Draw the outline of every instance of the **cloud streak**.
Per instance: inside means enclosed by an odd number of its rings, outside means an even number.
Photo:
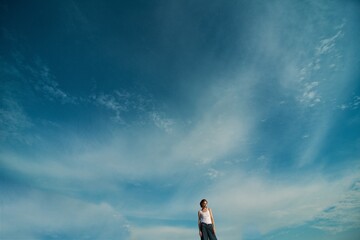
[[[350,229],[356,229],[360,224],[359,213],[360,215],[360,196],[359,179],[355,179],[349,191],[346,192],[343,197],[340,201],[336,202],[331,206],[318,215],[314,221],[313,227],[321,230],[331,232],[334,234],[346,231]]]
[[[336,181],[329,181],[321,175],[313,176],[311,181],[305,179],[311,179],[304,176],[303,180],[292,181],[288,183],[280,182],[271,182],[261,177],[235,173],[228,177],[218,181],[212,189],[210,195],[214,209],[221,213],[218,219],[226,226],[231,225],[232,229],[227,233],[223,233],[228,235],[235,234],[238,229],[245,231],[247,226],[254,226],[261,234],[265,234],[277,229],[287,228],[302,225],[314,220],[319,219],[311,226],[328,230],[334,230],[345,231],[341,226],[352,228],[357,226],[358,222],[356,211],[349,215],[349,211],[353,211],[359,207],[357,196],[359,192],[348,189],[352,184],[357,185],[356,179],[360,176],[356,173],[348,176],[344,176]],[[333,223],[336,222],[334,229],[330,229]],[[237,219],[235,224],[233,219]],[[350,223],[344,225],[345,222]],[[329,225],[329,229],[325,228]]]
[[[28,137],[23,133],[27,130],[32,128],[33,124],[31,120],[27,115],[24,110],[22,106],[17,103],[14,99],[6,97],[1,98],[0,117],[0,140],[4,142],[7,141],[12,141],[19,142],[27,144],[31,144],[31,138]]]
[[[8,54],[0,56],[1,97],[0,102],[0,171],[2,238],[109,239],[190,239],[198,237],[196,214],[200,199],[207,198],[214,212],[220,238],[234,239],[269,238],[280,232],[288,238],[294,237],[286,230],[304,228],[323,232],[327,236],[334,236],[359,226],[359,176],[356,125],[358,118],[357,111],[360,101],[355,78],[358,71],[347,58],[358,48],[345,46],[351,41],[352,18],[327,12],[342,4],[329,3],[323,8],[321,3],[259,3],[244,4],[238,9],[230,3],[213,3],[198,11],[195,4],[182,3],[157,5],[109,1],[106,5],[85,5],[72,3],[65,9],[52,6],[44,9],[57,9],[55,19],[66,20],[61,28],[56,20],[47,27],[35,28],[47,38],[37,47],[38,36],[28,36],[27,41],[13,36],[15,32],[3,31],[5,47],[0,47]],[[49,41],[58,34],[59,52],[51,51]],[[77,64],[69,68],[68,56]],[[68,69],[72,71],[59,73],[55,69]],[[172,16],[187,17],[184,22]],[[82,71],[96,65],[96,70]],[[52,67],[55,58],[59,66]],[[28,19],[34,19],[30,10]]]
[[[126,223],[119,213],[113,207],[106,203],[94,204],[56,194],[49,192],[42,192],[31,190],[22,189],[22,193],[18,192],[14,194],[10,191],[3,191],[1,199],[3,205],[1,216],[2,220],[7,219],[6,221],[2,221],[2,227],[1,236],[6,239],[17,239],[21,238],[32,239],[46,238],[59,239],[67,238],[73,236],[79,239],[84,239],[88,238],[95,239],[113,239],[118,238],[127,239],[129,235]]]

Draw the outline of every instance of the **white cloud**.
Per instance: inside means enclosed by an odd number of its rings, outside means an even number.
[[[211,168],[207,170],[206,176],[207,176],[211,179],[216,179],[220,174],[220,172],[212,168]]]
[[[129,235],[125,222],[120,213],[107,203],[103,203],[95,204],[50,193],[43,193],[36,191],[23,189],[23,191],[17,193],[4,191],[1,196],[2,200],[1,217],[2,223],[1,236],[5,239],[33,239],[46,238],[50,236],[61,239],[71,235],[79,239],[84,239],[88,238],[95,239],[113,239],[117,238],[124,239],[128,239]]]
[[[143,239],[145,238],[149,240],[170,239],[178,240],[189,239],[194,239],[198,237],[198,231],[195,230],[197,229],[191,228],[180,227],[166,226],[157,226],[155,227],[130,227],[131,233],[131,240],[138,240]]]
[[[264,86],[250,73],[239,74],[239,81],[226,79],[220,83],[221,87],[212,85],[196,96],[196,114],[188,125],[182,126],[159,109],[155,108],[151,98],[117,90],[81,99],[64,90],[46,65],[40,64],[24,69],[33,74],[36,88],[46,97],[57,101],[72,103],[84,101],[108,110],[117,123],[129,123],[127,116],[142,116],[135,120],[151,122],[140,130],[134,128],[124,132],[116,128],[107,136],[103,135],[94,140],[85,135],[79,140],[74,140],[72,136],[54,137],[65,145],[53,146],[57,153],[64,149],[60,154],[45,155],[42,151],[33,150],[33,155],[11,154],[7,156],[2,153],[1,162],[13,175],[29,178],[36,187],[64,193],[79,191],[83,194],[105,192],[104,198],[110,195],[120,196],[124,182],[142,180],[150,184],[164,183],[175,188],[163,195],[178,191],[165,206],[155,202],[145,203],[156,207],[142,210],[146,207],[133,205],[134,199],[125,194],[117,201],[130,207],[127,213],[149,216],[149,221],[159,215],[170,220],[177,219],[180,214],[190,216],[196,221],[196,208],[191,205],[202,197],[209,197],[219,226],[218,230],[221,235],[239,239],[235,233],[244,229],[249,223],[264,232],[275,229],[304,223],[315,218],[332,220],[339,216],[348,218],[335,224],[358,224],[349,220],[349,210],[334,214],[333,210],[324,212],[324,207],[333,206],[337,209],[349,209],[347,200],[342,202],[341,196],[350,180],[341,179],[331,182],[319,176],[303,176],[314,180],[294,182],[288,179],[278,182],[268,178],[237,171],[243,161],[236,159],[255,159],[259,164],[251,165],[258,170],[263,165],[267,168],[272,162],[257,147],[255,139],[261,139],[264,133],[257,132],[255,127],[259,119],[270,126],[273,118],[262,115],[264,110],[259,104],[259,95],[273,89],[259,90]],[[32,230],[48,228],[46,234],[61,234],[62,229],[82,229],[87,232],[89,226],[102,226],[109,234],[103,237],[111,236],[113,230],[107,228],[117,229],[118,225],[106,222],[113,217],[122,215],[107,203],[95,204],[57,196],[51,199],[36,194],[17,199],[14,203],[6,203],[6,219],[15,218],[11,225],[6,222],[6,234],[15,234],[14,226],[31,224],[21,233],[31,235]],[[336,41],[343,35],[340,31],[332,37],[320,41],[310,62],[299,64],[300,60],[296,58],[284,66],[283,82],[284,92],[277,91],[275,82],[273,92],[295,97],[301,107],[320,105],[336,94],[324,92],[325,80],[313,76],[325,69],[321,57],[334,52],[336,48]],[[303,117],[294,123],[289,132],[304,123],[312,125],[301,134],[308,144],[299,152],[298,165],[303,166],[314,161],[334,118],[328,110],[319,111],[317,116],[302,112],[294,106],[291,110]],[[166,239],[170,236],[181,239],[198,238],[196,227],[192,229],[165,225],[151,227],[129,226],[132,239],[140,239],[149,235],[156,239]],[[249,49],[271,49],[265,54],[259,53],[258,59],[269,56],[273,59],[282,58],[282,63],[298,54],[297,46],[288,52],[283,50],[280,39],[285,39],[274,30],[284,26],[274,21],[260,39],[266,41],[264,45]],[[26,128],[30,122],[22,108],[15,104],[14,111],[0,110],[0,121],[13,124],[15,130]],[[245,65],[249,72],[263,73],[270,70],[262,70],[257,61],[252,65]],[[255,150],[248,154],[247,141],[252,142]],[[64,220],[74,212],[80,214],[69,222]],[[34,221],[23,216],[18,211],[27,211]],[[224,161],[230,170],[216,168]],[[358,108],[360,100],[356,98],[351,106]],[[7,72],[19,76],[18,70],[14,68]],[[262,103],[275,96],[265,94]],[[328,229],[328,225],[320,223],[317,228]],[[287,98],[281,106],[284,110],[289,102]],[[175,183],[171,181],[174,174],[180,179]],[[108,223],[98,225],[94,219]],[[43,219],[55,220],[44,224]],[[236,160],[225,160],[229,155]],[[357,200],[360,196],[354,195],[352,199]],[[141,184],[134,182],[142,191]],[[264,76],[263,80],[273,81]],[[328,63],[332,66],[339,66],[334,63]],[[125,231],[119,233],[127,236]],[[347,81],[337,81],[343,84]],[[262,156],[257,159],[253,156]]]
[[[119,123],[124,124],[125,122],[122,116],[123,115],[122,113],[128,110],[127,107],[126,103],[122,102],[117,99],[116,99],[114,95],[105,94],[101,94],[97,96],[92,97],[94,98],[96,103],[101,105],[108,109],[113,111],[115,114],[114,120]]]
[[[344,89],[350,80],[342,73],[338,70],[344,69],[342,57],[345,51],[340,42],[344,34],[344,28],[345,24],[341,24],[341,26],[329,29],[330,33],[336,31],[332,36],[325,38],[319,34],[318,37],[323,37],[323,39],[316,42],[310,42],[306,32],[298,38],[296,43],[293,48],[285,52],[282,47],[278,47],[276,53],[284,60],[288,60],[282,66],[282,73],[279,80],[283,88],[298,102],[300,107],[308,107],[312,108],[316,106],[323,106],[333,103],[334,99],[341,99]],[[339,90],[334,94],[333,89]]]
[[[342,110],[346,110],[348,109],[351,110],[357,110],[359,108],[360,104],[360,96],[354,96],[350,101],[344,104],[338,105],[340,106],[336,107]]]
[[[357,110],[360,105],[360,96],[356,96],[353,98],[352,107],[355,111],[356,108]]]
[[[353,183],[353,185],[349,191],[345,193],[342,199],[334,204],[317,216],[313,227],[316,228],[333,233],[343,232],[349,229],[357,229],[360,225],[360,220],[359,216],[360,212],[360,181],[358,180]]]
[[[312,82],[310,83],[305,83],[304,86],[303,93],[301,97],[299,99],[300,102],[308,104],[311,107],[315,106],[316,104],[321,102],[321,98],[317,90],[318,86],[319,86],[319,82]]]
[[[51,98],[60,99],[60,100],[65,102],[68,101],[73,102],[73,99],[70,99],[68,95],[63,91],[59,88],[57,82],[53,81],[46,81],[48,82],[43,82],[40,88],[42,88],[42,89],[46,95],[47,95]]]
[[[227,118],[217,120],[210,117],[199,122],[188,134],[185,138],[180,141],[178,146],[175,146],[175,156],[204,164],[218,160],[236,148],[241,140],[247,132],[244,125],[236,119],[232,119],[230,116]]]
[[[310,137],[308,136],[310,135],[306,134],[302,136],[302,139],[306,139]]]
[[[43,97],[47,99],[65,104],[65,103],[76,104],[88,103],[103,107],[109,110],[113,115],[111,119],[120,124],[129,124],[131,120],[127,120],[126,116],[138,117],[134,122],[139,123],[150,114],[156,111],[153,101],[150,97],[146,97],[139,94],[131,93],[125,90],[115,90],[109,93],[90,94],[84,97],[77,96],[69,93],[62,88],[57,80],[55,75],[53,75],[50,68],[39,58],[34,62],[27,63],[25,57],[20,53],[16,51],[13,54],[16,64],[12,65],[4,61],[0,62],[1,66],[0,70],[11,77],[15,77],[17,81],[23,81]],[[160,127],[170,131],[171,120],[157,116],[150,119]]]
[[[27,144],[31,143],[31,138],[26,137],[23,131],[32,127],[33,123],[27,115],[22,107],[14,99],[5,97],[1,99],[1,103],[2,107],[0,109],[0,140],[4,140],[19,141]]]
[[[326,216],[327,220],[338,221],[341,226],[351,221],[353,228],[358,222],[353,219],[357,213],[348,215],[347,212],[343,212],[342,216],[345,220],[337,220],[337,215],[325,213],[324,210],[331,206],[338,203],[344,207],[344,201],[350,204],[352,209],[359,206],[359,199],[358,193],[351,198],[355,201],[347,201],[345,195],[348,194],[348,188],[358,176],[357,172],[336,180],[330,181],[320,175],[314,176],[305,176],[301,179],[278,182],[258,176],[252,176],[235,172],[231,174],[227,173],[227,177],[213,183],[207,198],[211,204],[218,223],[219,234],[222,227],[232,226],[234,236],[237,231],[245,231],[247,226],[250,225],[254,227],[264,234],[276,229],[295,226],[304,224],[315,219],[319,216]],[[225,232],[221,234],[231,235],[231,232]]]
[[[341,42],[345,29],[345,24],[341,24],[339,27],[329,26],[326,32],[326,36],[316,33],[315,36],[322,37],[322,40],[311,41],[307,38],[299,38],[293,48],[286,52],[279,48],[278,53],[284,59],[289,59],[289,61],[284,63],[283,72],[280,77],[280,82],[283,89],[284,97],[288,96],[296,102],[290,109],[300,117],[296,122],[300,124],[309,137],[297,148],[298,156],[295,161],[299,167],[307,166],[315,161],[324,142],[326,135],[331,130],[336,119],[334,117],[334,108],[348,109],[350,104],[346,103],[341,106],[340,101],[346,97],[349,92],[353,78],[347,74],[340,58],[346,52]],[[337,68],[327,68],[328,65],[336,64]],[[300,55],[298,50],[303,51]]]
[[[250,133],[253,129],[254,112],[247,106],[250,86],[254,82],[248,81],[249,76],[239,76],[240,80],[236,79],[229,79],[225,85],[223,81],[221,86],[215,84],[204,90],[203,95],[199,96],[197,104],[199,109],[195,118],[191,125],[184,129],[183,136],[174,147],[173,154],[178,158],[201,164],[208,164],[213,163],[234,152],[242,152],[247,150],[245,144],[251,137]]]
[[[73,104],[78,102],[77,98],[68,94],[63,90],[59,87],[59,83],[55,80],[55,76],[51,74],[51,72],[48,66],[42,62],[39,58],[35,66],[27,65],[22,66],[22,68],[27,70],[33,78],[33,82],[35,85],[35,89],[43,94],[47,98],[51,100],[55,100],[59,101],[63,103],[73,103]],[[26,73],[23,74],[26,75]]]
[[[299,226],[311,223],[310,227],[318,228],[328,232],[342,231],[358,226],[359,221],[357,211],[359,207],[359,192],[349,191],[349,188],[358,177],[358,173],[354,172],[343,173],[341,178],[331,180],[320,174],[305,175],[300,178],[288,177],[288,181],[278,181],[273,179],[234,170],[233,172],[229,171],[219,176],[213,181],[208,181],[209,184],[197,187],[184,185],[178,187],[178,193],[164,205],[148,208],[138,212],[138,216],[148,223],[144,228],[134,224],[131,228],[133,239],[138,239],[146,233],[154,233],[153,237],[166,240],[171,233],[179,233],[175,236],[190,238],[197,235],[196,220],[196,213],[200,199],[206,198],[214,212],[218,235],[223,237],[227,235],[229,239],[240,239],[242,235],[254,228],[260,234],[266,234],[272,231],[280,229]],[[176,220],[185,219],[189,222],[194,222],[194,227],[186,229],[160,224],[152,224],[150,220],[158,218]],[[131,215],[136,213],[135,208],[127,212]],[[199,179],[193,179],[189,182],[199,182]],[[336,207],[336,214],[331,210],[335,205]]]
[[[315,49],[317,50],[316,54],[319,55],[326,54],[332,51],[336,48],[336,41],[344,35],[342,29],[344,26],[344,24],[342,24],[340,28],[336,34],[334,36],[321,40],[318,47]]]
[[[331,118],[330,112],[324,112],[321,117],[321,118],[316,120],[316,124],[309,129],[310,136],[307,138],[305,138],[304,146],[299,148],[298,151],[296,160],[295,160],[297,167],[302,167],[307,166],[315,161],[316,161],[317,157],[324,142],[326,135],[330,130],[332,126],[333,122],[333,118]]]
[[[94,94],[89,97],[89,102],[99,106],[104,107],[110,111],[114,115],[112,118],[115,122],[126,125],[146,125],[149,121],[159,128],[169,133],[172,132],[172,126],[175,122],[173,120],[164,116],[156,109],[154,101],[151,96],[145,96],[137,93],[133,93],[125,90],[114,90],[113,92],[105,94],[103,93],[98,94]]]
[[[151,119],[158,128],[162,129],[166,132],[168,133],[172,133],[173,131],[173,126],[175,123],[175,121],[171,119],[162,117],[159,112],[150,112],[149,114]]]
[[[39,57],[35,62],[31,62],[27,63],[27,59],[18,51],[14,51],[12,55],[16,63],[17,64],[9,64],[5,62],[1,62],[0,70],[10,77],[10,79],[15,78],[16,82],[26,83],[25,87],[21,90],[27,90],[27,87],[32,87],[43,96],[48,99],[58,101],[62,103],[78,103],[79,99],[67,93],[60,87],[58,82],[56,81],[56,77],[52,74],[50,69]]]

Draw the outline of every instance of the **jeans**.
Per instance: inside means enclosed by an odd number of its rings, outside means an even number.
[[[202,235],[201,240],[217,240],[217,239],[214,233],[213,225],[211,224],[209,224],[201,223],[201,229]]]

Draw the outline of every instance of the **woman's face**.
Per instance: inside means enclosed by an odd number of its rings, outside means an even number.
[[[208,202],[207,201],[203,201],[205,202],[202,202],[201,206],[203,207],[201,208],[205,208],[207,206]]]

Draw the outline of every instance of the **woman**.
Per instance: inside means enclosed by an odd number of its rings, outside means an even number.
[[[198,218],[199,234],[201,238],[201,240],[217,240],[215,226],[213,215],[211,209],[207,207],[208,202],[206,199],[202,199],[200,203],[201,208],[202,209],[198,211]]]

